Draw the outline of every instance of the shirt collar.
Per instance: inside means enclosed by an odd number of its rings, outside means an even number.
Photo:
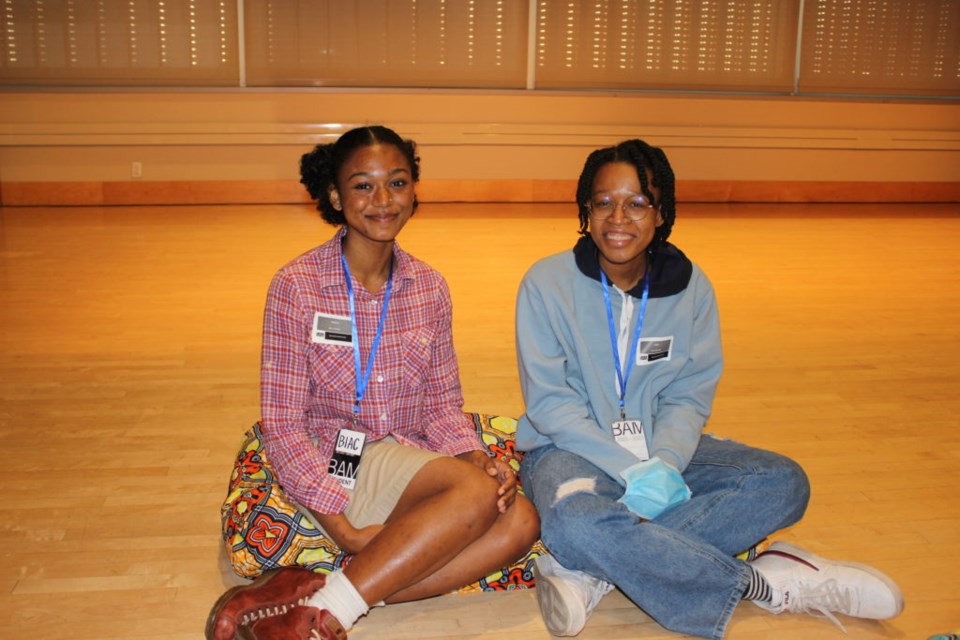
[[[320,287],[339,286],[345,286],[341,262],[342,248],[342,242],[347,232],[346,226],[341,226],[333,238],[321,246],[317,256]],[[395,287],[403,281],[415,279],[415,272],[412,266],[412,257],[408,253],[401,249],[398,243],[394,240],[393,253],[394,259],[393,274]]]

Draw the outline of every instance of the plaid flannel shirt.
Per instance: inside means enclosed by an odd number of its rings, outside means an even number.
[[[482,448],[471,421],[462,411],[463,399],[452,335],[452,305],[447,284],[439,273],[394,245],[393,287],[383,333],[367,388],[360,406],[359,425],[352,424],[356,388],[353,346],[313,343],[311,337],[316,312],[349,317],[349,300],[341,261],[343,228],[330,241],[296,258],[276,273],[268,292],[264,320],[261,377],[261,401],[264,445],[284,488],[295,501],[320,513],[342,513],[350,499],[337,480],[327,473],[339,429],[349,428],[366,433],[368,443],[392,435],[398,442],[453,456]],[[378,324],[386,287],[372,295],[353,277],[356,310],[362,366],[365,370]]]

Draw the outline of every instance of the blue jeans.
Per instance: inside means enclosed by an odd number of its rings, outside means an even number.
[[[540,513],[543,543],[563,566],[590,574],[613,584],[657,622],[671,631],[720,640],[750,580],[751,570],[746,563],[734,557],[780,529],[799,521],[809,500],[809,484],[803,469],[785,456],[705,435],[683,476],[692,493],[692,499],[645,523],[617,501],[625,493],[619,482],[579,456],[550,445],[526,453],[520,472],[525,492]]]

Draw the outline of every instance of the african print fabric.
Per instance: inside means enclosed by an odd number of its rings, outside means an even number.
[[[263,449],[260,424],[256,423],[245,435],[235,461],[221,513],[223,538],[227,553],[235,572],[244,577],[253,578],[265,571],[285,566],[298,565],[314,571],[327,573],[350,562],[351,556],[343,552],[322,532],[309,514],[295,505],[280,486]],[[509,417],[469,414],[486,449],[518,471],[522,455],[516,451],[514,438],[517,421]],[[534,587],[533,562],[536,557],[547,553],[541,541],[537,541],[529,551],[515,563],[458,590],[459,592],[496,591],[530,588]]]

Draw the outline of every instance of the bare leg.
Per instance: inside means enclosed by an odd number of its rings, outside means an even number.
[[[539,521],[530,502],[520,496],[504,515],[496,507],[498,482],[473,465],[454,458],[440,458],[430,462],[415,475],[382,529],[343,571],[367,603],[383,601],[395,602],[418,599],[449,592],[515,560],[534,542],[539,534]]]
[[[528,551],[539,535],[539,520],[531,501],[519,495],[513,506],[504,514],[500,515],[494,525],[480,538],[472,543],[446,565],[439,567],[428,576],[388,598],[387,602],[400,602],[425,598],[450,592],[508,565]]]

